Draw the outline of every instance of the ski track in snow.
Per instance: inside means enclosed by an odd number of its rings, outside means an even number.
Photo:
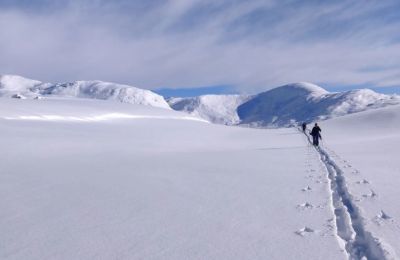
[[[333,208],[336,225],[336,232],[339,244],[340,244],[350,260],[359,260],[366,259],[370,260],[395,259],[391,254],[388,245],[384,245],[381,239],[375,237],[366,229],[361,211],[354,202],[353,197],[348,190],[343,170],[338,166],[326,150],[326,149],[319,147],[315,147],[315,149],[318,153],[321,161],[324,165],[327,171],[331,196],[332,210]],[[312,143],[308,135],[306,135],[308,142]]]

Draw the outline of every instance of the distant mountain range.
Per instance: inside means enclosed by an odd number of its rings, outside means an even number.
[[[199,116],[214,123],[220,123],[230,125],[246,125],[256,127],[285,127],[297,125],[303,122],[312,122],[362,111],[373,108],[383,107],[389,105],[400,104],[400,96],[396,95],[388,95],[380,94],[368,89],[355,90],[338,93],[331,93],[316,85],[309,83],[294,83],[272,89],[252,96],[244,95],[209,95],[187,98],[171,98],[167,100],[173,109],[187,112],[193,115]]]
[[[316,85],[309,83],[295,83],[282,86],[254,95],[208,95],[186,98],[167,98],[167,99],[151,91],[138,88],[132,86],[100,81],[78,81],[67,83],[45,83],[13,75],[2,75],[0,79],[0,97],[29,98],[72,97],[111,100],[127,103],[144,105],[181,111],[207,120],[213,123],[229,125],[245,125],[253,127],[288,127],[304,122],[308,123],[390,105],[400,104],[400,96],[380,94],[368,89],[355,90],[338,93],[331,93]]]

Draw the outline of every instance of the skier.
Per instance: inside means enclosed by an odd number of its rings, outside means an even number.
[[[315,123],[314,127],[313,127],[311,132],[310,133],[310,134],[313,138],[313,145],[318,146],[319,144],[319,139],[322,139],[321,134],[320,135],[321,130],[317,123]]]
[[[305,133],[307,126],[308,125],[304,122],[302,125],[302,129],[304,133]]]

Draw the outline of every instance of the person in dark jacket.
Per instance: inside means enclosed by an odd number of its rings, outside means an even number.
[[[307,124],[305,122],[302,124],[302,128],[303,132],[305,132],[307,127]]]
[[[317,123],[315,123],[314,127],[313,127],[311,132],[310,133],[310,134],[313,138],[313,145],[318,146],[319,144],[319,139],[322,139],[321,134],[320,135],[321,130]]]

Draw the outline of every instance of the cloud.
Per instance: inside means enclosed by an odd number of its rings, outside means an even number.
[[[400,18],[398,1],[302,1],[255,0],[247,1],[228,0],[216,1],[209,0],[129,1],[125,0],[113,1],[94,0],[90,1],[32,1],[3,1],[0,5],[0,73],[13,73],[48,81],[67,81],[81,79],[98,79],[130,84],[151,89],[163,87],[186,87],[232,85],[242,92],[254,92],[290,82],[307,81],[324,84],[389,86],[400,85],[400,35],[398,31]]]

